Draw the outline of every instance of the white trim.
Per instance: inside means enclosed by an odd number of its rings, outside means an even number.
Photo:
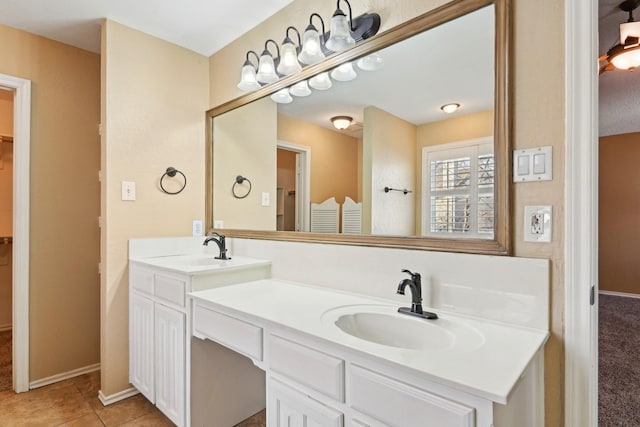
[[[0,332],[12,331],[12,324],[6,324],[4,325],[0,325]]]
[[[98,397],[104,407],[136,395],[140,393],[136,388],[132,387],[123,391],[107,396],[106,397],[100,389],[98,393]]]
[[[302,166],[300,187],[302,188],[303,196],[296,199],[299,200],[296,207],[296,215],[302,215],[302,229],[297,231],[310,231],[310,205],[311,157],[311,147],[288,142],[287,141],[277,140],[277,148],[295,152],[302,156],[301,164]]]
[[[618,297],[633,298],[640,299],[640,294],[624,293],[623,292],[607,291],[600,290],[597,292],[601,295],[617,296]]]
[[[566,114],[565,205],[564,223],[565,227],[565,329],[564,333],[565,365],[565,385],[564,390],[566,427],[596,427],[597,421],[597,296],[594,306],[590,305],[590,286],[598,287],[597,254],[598,152],[597,127],[598,123],[597,46],[598,27],[597,18],[597,0],[567,0],[565,4],[565,43],[566,61],[565,80]]]
[[[100,364],[98,363],[66,372],[54,375],[49,377],[34,381],[29,384],[29,389],[35,389],[65,380],[96,371],[100,370]]]
[[[13,155],[14,169],[13,196],[13,282],[12,286],[13,298],[13,387],[15,392],[26,392],[29,388],[29,244],[30,222],[30,134],[31,102],[31,81],[11,76],[0,74],[0,85],[15,90],[14,107],[14,151]]]

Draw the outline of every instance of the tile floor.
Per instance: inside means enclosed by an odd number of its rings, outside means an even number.
[[[170,427],[175,425],[140,394],[108,406],[103,406],[97,396],[100,382],[99,371],[97,371],[24,393],[16,394],[12,390],[0,391],[0,427],[52,427],[56,426],[75,427],[128,427],[132,426],[143,427]],[[265,427],[264,411],[243,422],[236,427]]]

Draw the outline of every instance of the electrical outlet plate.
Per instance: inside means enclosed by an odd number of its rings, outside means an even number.
[[[524,213],[524,240],[528,242],[535,242],[546,243],[551,242],[552,220],[552,207],[547,205],[542,206],[525,206]]]
[[[122,195],[121,199],[124,201],[135,201],[136,199],[136,191],[135,182],[127,181],[122,181]]]

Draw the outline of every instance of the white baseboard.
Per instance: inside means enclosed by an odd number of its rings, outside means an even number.
[[[12,329],[12,324],[8,324],[4,325],[0,325],[0,332],[11,331]]]
[[[59,374],[38,380],[29,383],[29,389],[35,389],[61,381],[82,375],[88,373],[96,371],[100,369],[100,364],[98,363]]]
[[[640,294],[626,293],[610,291],[605,291],[601,290],[600,289],[599,294],[613,296],[625,297],[630,298],[640,298]]]
[[[104,406],[107,406],[125,399],[136,395],[140,393],[136,388],[132,387],[122,391],[105,397],[101,389],[98,393],[98,397],[101,402]]]

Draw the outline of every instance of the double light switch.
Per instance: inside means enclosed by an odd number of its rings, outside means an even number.
[[[514,150],[513,155],[513,182],[544,181],[552,179],[552,146],[529,149]]]

